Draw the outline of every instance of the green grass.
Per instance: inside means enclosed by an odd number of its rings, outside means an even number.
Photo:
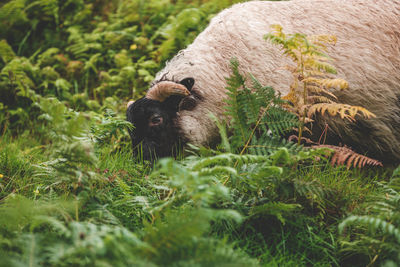
[[[206,168],[215,166],[216,161],[209,157],[185,159],[182,163],[166,161],[152,171],[152,166],[142,162],[135,162],[128,146],[114,152],[109,144],[95,145],[95,161],[74,162],[72,166],[61,163],[48,170],[48,176],[43,175],[42,165],[53,160],[51,150],[58,145],[53,143],[42,145],[30,137],[23,135],[13,138],[6,135],[2,139],[0,151],[2,202],[0,210],[1,239],[0,243],[3,254],[12,264],[34,262],[38,264],[62,265],[75,264],[85,265],[100,264],[127,265],[131,264],[180,265],[218,266],[222,264],[281,266],[342,266],[348,254],[341,254],[341,237],[337,229],[338,223],[350,213],[361,209],[366,198],[370,198],[378,192],[373,182],[381,179],[384,175],[369,171],[348,170],[324,164],[310,165],[286,172],[264,188],[254,189],[255,181],[250,186],[245,179],[255,179],[239,172],[235,182],[223,183],[229,173],[201,174]],[[272,204],[262,212],[254,213],[254,207],[261,205],[260,201],[265,204]],[[288,209],[276,203],[299,206]],[[258,159],[246,159],[245,162],[257,164]],[[77,173],[87,178],[76,182]],[[238,170],[247,168],[245,163]],[[69,172],[71,166],[76,172]]]

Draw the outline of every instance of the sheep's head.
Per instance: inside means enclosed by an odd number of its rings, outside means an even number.
[[[142,155],[145,160],[153,160],[160,157],[175,156],[181,141],[178,135],[178,129],[176,123],[177,112],[182,108],[182,99],[190,95],[190,92],[194,84],[194,78],[186,78],[178,83],[169,81],[162,81],[157,83],[147,92],[146,96],[134,102],[129,102],[127,110],[127,120],[134,125],[134,129],[130,132],[134,153]]]

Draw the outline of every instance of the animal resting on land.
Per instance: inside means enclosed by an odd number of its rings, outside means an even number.
[[[282,68],[291,62],[277,46],[271,44],[262,37],[270,31],[271,24],[280,24],[286,32],[293,33],[297,32],[309,35],[318,34],[328,34],[337,36],[337,44],[329,48],[328,53],[333,59],[339,77],[349,81],[349,90],[332,92],[339,98],[337,102],[364,107],[375,114],[376,118],[366,119],[359,117],[355,123],[329,116],[317,116],[312,129],[317,136],[327,123],[329,127],[327,143],[340,143],[348,145],[358,152],[388,163],[396,164],[400,163],[400,0],[299,0],[279,2],[257,1],[237,4],[214,17],[207,28],[185,49],[180,51],[157,75],[146,96],[128,105],[127,118],[136,128],[130,133],[134,150],[140,149],[145,159],[149,159],[156,155],[161,157],[174,155],[175,147],[189,143],[199,146],[208,146],[214,144],[219,138],[218,128],[208,114],[212,113],[219,118],[224,118],[224,100],[226,96],[226,77],[230,76],[230,59],[237,58],[242,73],[252,73],[261,84],[271,86],[283,95],[287,94],[293,81],[292,74]]]

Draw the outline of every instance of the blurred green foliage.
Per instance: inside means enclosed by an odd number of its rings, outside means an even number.
[[[112,98],[117,102],[114,111],[119,112],[124,108],[123,101],[141,96],[165,61],[192,42],[198,33],[204,29],[213,15],[236,1],[232,0],[191,1],[187,0],[174,1],[142,0],[107,1],[103,0],[70,0],[66,1],[50,0],[12,0],[0,5],[0,132],[8,128],[19,130],[32,126],[40,111],[34,104],[40,101],[41,97],[55,97],[75,110],[91,110],[99,112],[104,103]]]

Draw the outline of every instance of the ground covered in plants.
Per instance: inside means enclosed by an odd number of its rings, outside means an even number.
[[[223,121],[217,121],[221,130],[221,144],[215,149],[191,148],[183,159],[160,159],[155,165],[133,157],[124,113],[127,100],[141,98],[157,71],[180,49],[191,43],[197,34],[204,29],[213,15],[237,1],[229,0],[196,1],[192,0],[110,0],[11,0],[0,3],[0,266],[360,266],[399,266],[400,258],[400,170],[393,168],[378,168],[348,169],[344,166],[332,167],[324,149],[306,149],[278,137],[298,124],[297,117],[282,108],[282,100],[275,96],[273,89],[253,80],[253,95],[243,82],[252,75],[237,72],[238,62],[232,61],[232,76],[228,78],[228,100],[226,111],[233,119],[229,130]],[[259,109],[270,116],[259,118]]]

